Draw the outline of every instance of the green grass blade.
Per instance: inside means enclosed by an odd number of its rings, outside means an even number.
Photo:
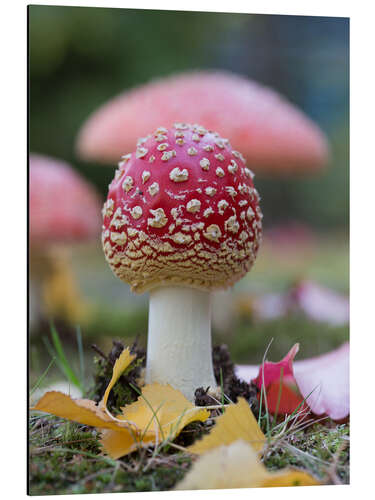
[[[33,394],[47,374],[53,363],[54,363],[56,359],[57,358],[53,357],[46,369],[43,373],[39,378],[34,386],[31,390],[30,392],[30,396]]]
[[[60,368],[70,382],[82,391],[82,386],[78,378],[71,367],[65,355],[58,333],[53,324],[51,324],[51,333],[53,345],[55,352],[59,368]]]
[[[81,387],[84,387],[85,373],[85,366],[83,350],[82,336],[81,329],[79,325],[77,325],[76,330],[76,335],[78,347],[79,355],[80,371],[80,375]]]

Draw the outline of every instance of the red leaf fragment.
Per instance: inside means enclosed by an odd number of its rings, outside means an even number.
[[[282,376],[284,383],[287,383],[294,380],[293,369],[293,361],[295,356],[298,352],[299,348],[299,344],[297,342],[291,349],[285,357],[280,361],[276,363],[267,361],[262,364],[259,369],[259,373],[254,381],[260,390],[264,383],[265,388],[269,388],[267,387],[274,382],[279,382]]]

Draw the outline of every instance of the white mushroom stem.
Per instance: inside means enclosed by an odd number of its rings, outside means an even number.
[[[169,384],[183,393],[190,401],[194,401],[194,392],[199,387],[216,389],[216,385],[212,362],[211,333],[211,293],[186,287],[171,286],[154,289],[150,293],[146,377],[146,383],[156,382]]]

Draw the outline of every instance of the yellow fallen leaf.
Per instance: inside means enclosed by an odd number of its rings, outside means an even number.
[[[126,422],[122,423],[117,422],[110,417],[97,406],[95,402],[87,399],[73,399],[69,396],[60,392],[54,391],[50,391],[45,394],[31,410],[36,410],[52,414],[59,417],[64,418],[83,424],[91,426],[109,429],[115,429],[118,431],[126,430],[129,426]]]
[[[180,483],[176,486],[175,490],[210,489],[245,488],[258,487],[281,486],[303,486],[318,485],[319,483],[310,475],[301,471],[293,471],[289,469],[274,473],[268,472],[266,468],[259,460],[256,452],[250,444],[242,440],[233,442],[228,446],[220,446],[209,451],[198,459]]]
[[[135,354],[131,354],[129,348],[125,348],[117,359],[114,365],[112,377],[107,387],[102,399],[99,404],[99,407],[104,409],[106,407],[109,394],[115,384],[121,375],[135,358],[136,356]]]
[[[172,440],[179,434],[184,427],[193,421],[205,421],[209,416],[209,411],[195,406],[180,392],[169,385],[162,385],[157,382],[144,387],[141,395],[135,403],[122,408],[122,415],[118,416],[118,419],[132,422],[141,432],[127,438],[114,431],[106,431],[102,436],[101,442],[106,452],[113,458],[118,458],[131,452],[140,446],[148,446],[159,443],[167,439]]]
[[[264,443],[266,439],[257,422],[248,404],[244,398],[238,398],[238,402],[227,407],[224,414],[217,418],[216,423],[211,432],[188,448],[189,453],[202,454],[212,449],[222,445],[228,445],[240,439],[249,443],[256,451],[260,451],[263,447]]]
[[[134,432],[119,432],[115,430],[105,429],[102,432],[100,441],[103,447],[104,451],[114,459],[117,459],[134,451],[142,447],[152,446],[155,442],[155,436],[153,435],[142,436]]]
[[[262,483],[261,487],[278,487],[301,486],[312,486],[321,484],[314,477],[307,473],[302,471],[292,470],[286,470],[283,472],[270,474],[268,478]]]
[[[106,452],[115,459],[130,453],[138,448],[158,444],[166,440],[173,440],[187,424],[193,421],[205,421],[209,416],[208,410],[196,407],[179,391],[168,385],[163,385],[156,383],[143,387],[141,395],[136,402],[122,408],[122,414],[116,417],[112,416],[108,411],[106,406],[109,394],[111,390],[123,372],[135,358],[127,348],[121,354],[114,365],[112,378],[99,405],[88,399],[73,399],[69,396],[60,392],[52,391],[45,394],[31,410],[36,410],[45,412],[83,424],[97,427],[102,433],[101,442]]]

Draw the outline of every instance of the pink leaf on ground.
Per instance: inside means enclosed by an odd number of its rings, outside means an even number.
[[[300,361],[292,362],[298,350],[297,343],[280,363],[266,362],[264,366],[265,375],[264,379],[266,388],[280,379],[281,366],[285,367],[283,381],[291,385],[297,385],[302,397],[306,399],[307,404],[315,415],[326,414],[334,420],[341,420],[347,417],[350,411],[349,400],[349,343],[345,343],[340,348],[320,356]],[[247,381],[252,380],[261,388],[262,367],[254,365],[237,365],[235,370],[238,377]]]
[[[238,378],[247,381],[247,382],[252,380],[257,377],[257,376],[259,372],[259,366],[257,365],[236,365],[235,368],[235,373]]]
[[[309,406],[314,413],[318,415],[327,414],[334,420],[340,420],[346,418],[350,413],[349,398],[349,343],[345,343],[339,348],[324,355],[294,363],[294,373],[297,385],[302,395],[306,400]]]

